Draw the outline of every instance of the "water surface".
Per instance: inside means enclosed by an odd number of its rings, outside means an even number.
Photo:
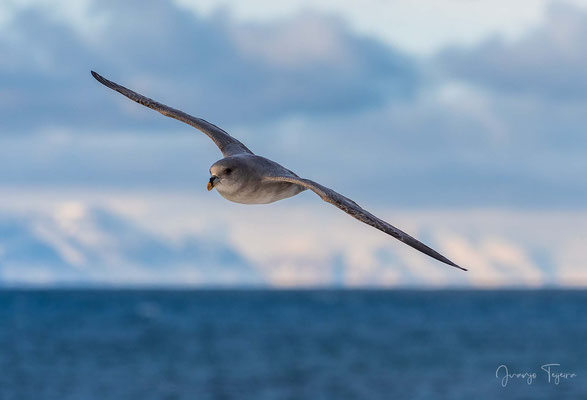
[[[587,291],[314,291],[215,290],[193,291],[83,290],[5,290],[0,292],[0,399],[260,399],[404,399],[587,398]],[[511,378],[504,388],[494,374],[500,364],[506,364],[511,372],[535,372],[537,376],[530,386],[523,379]],[[577,373],[577,377],[549,383],[541,365],[559,362],[559,371]]]

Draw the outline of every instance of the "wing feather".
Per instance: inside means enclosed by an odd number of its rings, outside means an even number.
[[[192,116],[179,110],[175,109],[153,100],[129,89],[106,79],[94,71],[91,71],[92,76],[99,82],[108,87],[122,94],[128,98],[140,104],[159,112],[164,115],[180,121],[192,126],[206,134],[218,147],[225,157],[232,155],[243,153],[253,154],[246,146],[215,125],[203,119]]]
[[[461,267],[448,259],[433,249],[406,233],[386,222],[382,220],[365,210],[356,203],[335,191],[310,180],[301,178],[294,176],[269,176],[264,179],[269,180],[295,183],[313,191],[325,201],[337,207],[358,220],[386,233],[419,251],[437,260],[454,267],[466,271],[468,269]]]

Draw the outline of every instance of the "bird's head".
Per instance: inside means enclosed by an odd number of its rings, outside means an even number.
[[[207,185],[208,192],[214,188],[220,189],[226,192],[238,189],[240,183],[238,178],[242,171],[242,166],[237,165],[236,160],[222,159],[213,164],[210,169],[210,179]]]

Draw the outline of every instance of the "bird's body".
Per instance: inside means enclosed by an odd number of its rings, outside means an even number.
[[[337,207],[358,220],[372,226],[435,259],[459,269],[466,270],[411,236],[365,210],[356,203],[335,191],[310,180],[301,178],[288,169],[273,161],[255,154],[239,141],[220,128],[206,121],[160,103],[108,80],[92,71],[93,77],[101,83],[138,103],[155,110],[166,116],[182,121],[202,131],[218,146],[224,157],[211,166],[208,190],[216,189],[226,199],[237,203],[248,204],[266,204],[294,196],[308,188],[327,202]]]
[[[269,171],[276,176],[294,173],[279,164],[266,158],[252,154],[239,154],[221,159],[212,165],[210,169],[210,174],[220,178],[213,186],[225,199],[242,204],[265,204],[270,203],[294,196],[307,189],[295,183],[268,180],[264,179]],[[228,176],[224,173],[228,168],[231,172]]]

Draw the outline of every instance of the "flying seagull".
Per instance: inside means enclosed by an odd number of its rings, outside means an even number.
[[[433,258],[456,268],[466,271],[466,269],[459,266],[423,243],[370,213],[351,200],[335,191],[308,179],[304,179],[272,160],[256,155],[243,144],[222,129],[203,119],[194,117],[176,109],[167,106],[117,84],[104,78],[92,70],[91,75],[99,82],[140,104],[192,126],[206,134],[222,152],[224,158],[214,163],[210,169],[211,176],[207,185],[208,192],[214,188],[225,198],[236,203],[249,204],[266,204],[294,196],[307,189],[313,191],[323,200],[337,207],[358,220],[386,233],[419,251]]]

